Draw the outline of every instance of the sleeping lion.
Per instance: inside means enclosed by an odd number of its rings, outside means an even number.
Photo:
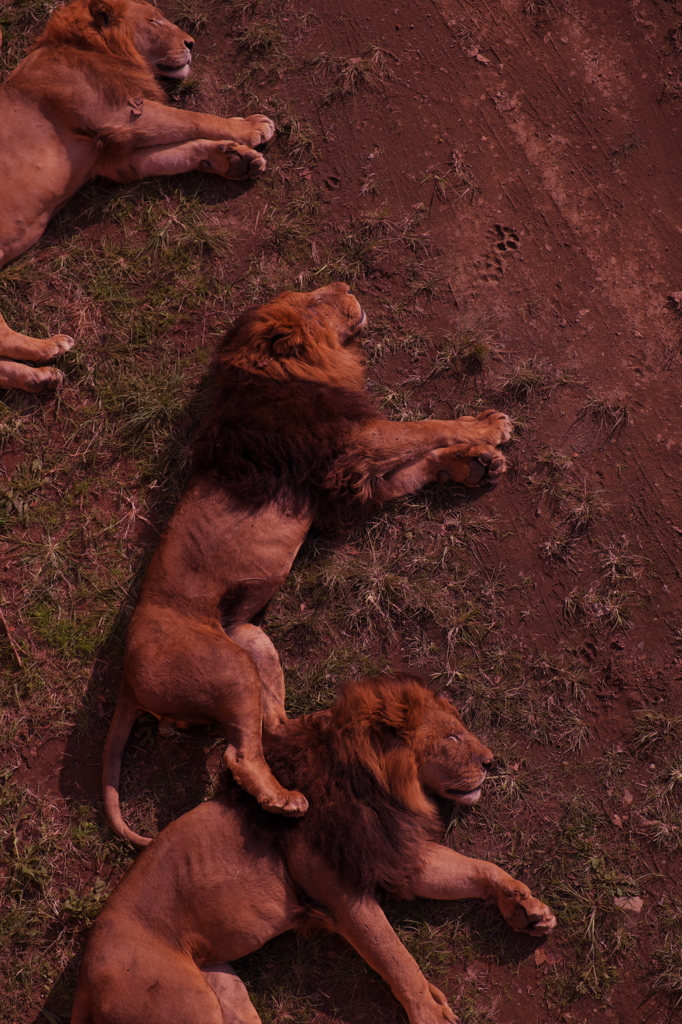
[[[150,563],[128,631],[122,686],[104,751],[103,778],[107,819],[116,834],[140,846],[150,841],[129,830],[121,815],[118,792],[122,754],[135,719],[145,711],[177,724],[219,722],[228,739],[224,760],[239,783],[267,810],[286,815],[303,815],[308,803],[300,791],[282,788],[263,758],[262,731],[274,735],[286,720],[284,679],[277,652],[266,634],[253,621],[286,577],[313,520],[353,516],[436,481],[452,481],[474,487],[500,480],[506,461],[496,446],[510,438],[510,421],[504,413],[489,411],[452,420],[392,422],[374,410],[365,391],[362,354],[353,341],[367,317],[346,284],[336,283],[305,293],[286,292],[239,317],[218,351],[212,367],[215,385],[212,407],[195,440],[193,476]]]
[[[286,722],[266,746],[268,760],[282,781],[307,793],[311,805],[306,816],[296,821],[263,814],[253,800],[237,789],[200,805],[168,826],[139,857],[106,904],[88,939],[75,999],[71,1024],[260,1024],[246,988],[230,964],[288,930],[317,924],[342,935],[387,983],[413,1024],[456,1023],[443,993],[429,983],[392,928],[379,903],[382,894],[450,900],[476,898],[494,901],[513,930],[535,936],[549,935],[557,923],[549,908],[532,896],[528,887],[491,863],[466,857],[440,844],[443,832],[434,797],[469,806],[477,801],[493,754],[465,728],[453,706],[407,675],[351,683],[333,708]]]
[[[75,0],[55,11],[35,46],[0,87],[0,179],[3,188],[0,209],[0,267],[24,252],[41,237],[50,218],[87,182],[97,175],[126,184],[147,177],[195,170],[210,171],[232,180],[256,178],[265,167],[265,158],[253,149],[274,135],[273,121],[262,115],[225,118],[167,106],[165,93],[155,77],[178,80],[188,76],[194,40],[150,4],[133,0]],[[35,393],[55,387],[63,375],[55,367],[45,365],[73,346],[73,339],[61,334],[43,341],[13,332],[0,316],[0,387],[20,389]]]

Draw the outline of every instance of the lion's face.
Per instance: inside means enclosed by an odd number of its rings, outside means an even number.
[[[472,805],[480,799],[482,785],[493,758],[492,752],[467,730],[453,706],[445,699],[436,699],[427,709],[423,723],[419,726],[415,740],[415,746],[418,753],[418,772],[421,783],[425,790],[438,796],[465,805]]]
[[[366,324],[366,316],[357,300],[346,283],[339,282],[324,286],[309,292],[283,292],[275,301],[284,300],[299,316],[305,329],[321,344],[346,346]]]
[[[333,283],[308,292],[282,292],[265,305],[248,311],[238,320],[225,340],[223,351],[229,363],[254,373],[281,379],[294,378],[316,380],[352,388],[361,388],[363,384],[363,359],[358,349],[350,344],[366,322],[366,316],[346,283]]]
[[[133,0],[123,3],[118,0],[90,0],[90,11],[101,34],[106,39],[109,32],[114,33],[123,20],[129,31],[136,50],[151,66],[157,74],[165,78],[184,79],[189,73],[194,39],[166,18],[159,9],[150,4]]]

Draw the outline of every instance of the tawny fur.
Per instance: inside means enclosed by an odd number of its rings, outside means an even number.
[[[382,502],[413,491],[435,480],[449,480],[474,486],[499,480],[505,468],[504,456],[494,447],[510,436],[509,419],[496,411],[450,421],[392,422],[374,411],[363,386],[363,356],[353,340],[366,318],[346,284],[334,284],[306,293],[288,292],[240,317],[218,350],[213,366],[215,384],[212,405],[195,441],[194,475],[148,568],[127,636],[123,683],[104,754],[105,809],[112,829],[139,846],[149,841],[130,830],[122,820],[118,792],[122,754],[134,719],[144,710],[169,721],[221,723],[227,738],[226,763],[242,786],[267,810],[292,816],[306,812],[306,799],[297,789],[283,787],[263,759],[262,732],[275,735],[285,721],[283,675],[275,647],[253,621],[285,579],[313,520],[337,523],[356,519]]]
[[[442,993],[428,982],[391,927],[380,906],[381,894],[442,899],[478,898],[494,901],[513,930],[540,937],[552,932],[556,922],[549,908],[532,896],[528,887],[491,863],[462,856],[436,841],[443,833],[435,798],[467,804],[477,801],[492,753],[466,729],[453,706],[408,675],[351,683],[333,708],[286,723],[265,749],[272,765],[289,784],[305,789],[311,799],[308,814],[297,821],[265,814],[244,791],[230,792],[201,805],[168,826],[141,855],[109,899],[89,936],[77,989],[71,1024],[260,1024],[245,987],[229,964],[289,929],[317,923],[342,935],[387,982],[413,1024],[453,1024],[456,1019]]]
[[[156,75],[179,80],[188,75],[193,39],[166,19],[155,6],[134,0],[76,0],[56,10],[32,50],[0,87],[0,175],[3,197],[0,207],[0,267],[24,252],[41,237],[50,218],[89,180],[99,175],[117,182],[131,182],[146,177],[195,170],[211,171],[233,180],[250,179],[262,173],[266,160],[252,148],[270,139],[275,131],[270,119],[257,113],[246,118],[225,118],[169,107]],[[13,332],[0,316],[0,386],[36,392],[55,387],[62,376],[56,368],[46,365],[73,346],[73,339],[61,334],[43,341]]]

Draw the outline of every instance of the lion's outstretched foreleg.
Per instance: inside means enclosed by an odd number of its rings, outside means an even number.
[[[405,1009],[411,1024],[459,1024],[459,1020],[451,1010],[443,993],[429,983],[416,962],[401,941],[376,900],[369,896],[361,897],[345,883],[320,854],[306,843],[297,844],[295,840],[288,846],[287,863],[293,879],[323,907],[327,908],[330,916],[328,927],[343,936],[373,969],[386,981],[395,997]]]
[[[63,379],[63,373],[55,367],[34,367],[11,361],[0,360],[0,388],[22,390],[35,394],[55,389]]]
[[[417,459],[380,479],[375,486],[374,497],[381,502],[408,495],[433,482],[452,482],[471,487],[479,487],[485,484],[496,484],[506,470],[506,461],[501,452],[488,445],[472,445],[462,444],[434,450],[424,457]]]
[[[224,118],[199,112],[170,107],[155,101],[145,100],[141,105],[139,114],[134,115],[132,120],[100,128],[99,135],[103,150],[102,159],[105,165],[114,153],[124,154],[149,147],[176,145],[195,140],[231,141],[250,148],[263,144],[273,137],[275,130],[273,122],[265,115],[255,114],[245,118],[238,117]],[[101,173],[99,166],[94,173]]]
[[[514,930],[536,936],[548,935],[556,925],[556,920],[548,906],[533,897],[528,886],[512,877],[492,863],[467,857],[436,843],[429,843],[420,872],[412,878],[412,895],[427,898],[453,900],[467,898],[491,899],[496,902],[504,918]]]
[[[63,374],[56,368],[43,366],[72,348],[74,344],[74,339],[66,335],[57,335],[44,340],[31,337],[12,330],[0,315],[0,387],[37,393],[56,388],[63,378]],[[22,365],[27,362],[39,365],[37,366]]]
[[[71,349],[75,344],[74,339],[69,336],[60,334],[44,340],[39,339],[19,333],[11,329],[2,316],[0,316],[0,358],[4,359],[24,361],[42,365],[50,362]]]
[[[373,420],[358,427],[350,439],[347,456],[337,460],[329,482],[331,487],[346,482],[367,499],[381,501],[411,493],[430,482],[450,480],[472,486],[497,482],[506,469],[506,459],[495,447],[511,437],[511,422],[506,414],[490,410],[475,417],[467,416],[454,420],[427,420],[408,423],[385,420]]]
[[[99,173],[106,178],[124,184],[156,176],[177,174],[192,171],[200,171],[217,174],[231,180],[248,180],[258,177],[266,167],[266,160],[261,154],[246,146],[233,141],[216,141],[200,139],[182,143],[146,147],[136,150],[122,158],[100,166]]]
[[[393,994],[406,1011],[410,1024],[458,1024],[458,1019],[451,1010],[443,993],[428,982],[417,963],[404,946],[380,907],[373,899],[357,900],[340,908],[336,903],[333,908],[336,929],[389,985]]]

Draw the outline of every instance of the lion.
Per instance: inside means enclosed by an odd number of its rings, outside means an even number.
[[[212,364],[214,387],[212,406],[194,441],[194,473],[148,568],[128,630],[121,689],[104,750],[103,779],[106,816],[115,834],[139,846],[150,841],[129,829],[120,815],[119,786],[122,755],[135,719],[145,711],[176,724],[219,722],[228,737],[224,760],[238,781],[267,811],[298,816],[307,810],[304,795],[281,787],[263,757],[261,732],[274,733],[286,722],[284,677],[275,646],[254,620],[286,578],[313,521],[364,513],[381,503],[413,492],[432,481],[452,481],[474,487],[497,482],[505,470],[505,456],[494,446],[510,438],[510,421],[503,412],[489,411],[452,420],[392,422],[374,410],[365,391],[362,353],[353,341],[367,318],[347,284],[337,282],[306,293],[287,292],[241,316],[227,335]]]
[[[199,170],[215,173],[231,180],[255,179],[267,166],[264,157],[253,148],[268,141],[274,134],[274,123],[263,114],[225,118],[167,106],[165,94],[156,77],[182,81],[189,72],[195,40],[150,4],[136,0],[75,0],[55,11],[33,49],[0,87],[0,178],[4,197],[0,209],[0,267],[23,253],[41,237],[50,218],[87,182],[98,175],[115,182],[128,183],[152,176]],[[0,316],[0,386],[36,393],[56,387],[63,376],[57,368],[46,365],[74,346],[73,338],[61,334],[42,341],[13,331]]]
[[[456,1024],[444,994],[428,982],[392,928],[379,903],[382,893],[400,898],[481,899],[494,901],[513,930],[533,936],[547,936],[557,923],[549,907],[533,897],[528,887],[492,863],[466,857],[439,843],[443,833],[437,800],[468,806],[478,801],[493,755],[465,726],[451,703],[408,674],[349,683],[333,708],[288,721],[266,744],[267,758],[281,779],[309,794],[308,815],[297,820],[263,814],[253,799],[234,787],[172,822],[139,857],[105,905],[89,936],[76,992],[71,1024],[246,1024],[260,1024],[245,987],[230,964],[288,930],[315,925],[340,933],[387,983],[413,1024]]]

